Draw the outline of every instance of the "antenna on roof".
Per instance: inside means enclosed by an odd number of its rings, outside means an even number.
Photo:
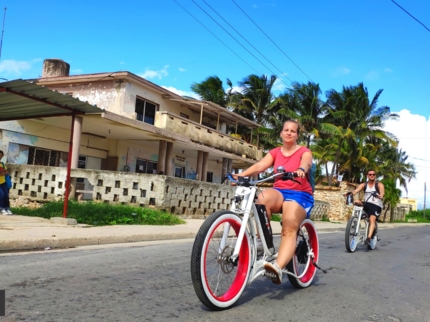
[[[4,28],[5,23],[6,9],[7,9],[5,6],[4,11],[4,16],[3,21],[2,32],[0,42],[0,60],[1,58],[2,44],[3,40]]]

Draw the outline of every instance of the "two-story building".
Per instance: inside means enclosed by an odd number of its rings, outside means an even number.
[[[220,183],[225,174],[233,169],[246,168],[262,158],[262,151],[258,147],[229,134],[227,129],[236,129],[240,124],[256,129],[259,125],[212,102],[185,98],[132,73],[123,71],[92,74],[69,75],[70,66],[66,62],[56,59],[48,59],[44,61],[42,77],[30,81],[61,93],[67,94],[101,108],[104,113],[77,116],[72,126],[68,118],[54,117],[0,122],[1,139],[0,148],[5,151],[8,163],[53,166],[65,166],[68,158],[71,127],[74,127],[74,150],[72,154],[74,168],[158,174],[208,182]],[[88,189],[88,182],[81,178],[81,189]]]

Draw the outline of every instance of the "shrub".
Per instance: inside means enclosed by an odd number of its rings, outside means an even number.
[[[74,218],[79,223],[98,226],[105,225],[115,225],[120,224],[137,225],[166,225],[185,224],[183,220],[176,216],[167,212],[150,208],[133,207],[126,205],[112,205],[103,203],[91,202],[79,202],[70,200],[68,204],[68,218]],[[46,203],[41,207],[36,209],[32,209],[25,207],[12,208],[13,213],[26,216],[32,216],[45,218],[58,217],[62,217],[63,211],[64,203],[55,201]]]

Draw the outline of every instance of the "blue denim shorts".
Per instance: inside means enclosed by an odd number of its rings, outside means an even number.
[[[283,197],[284,197],[284,201],[295,201],[305,209],[307,216],[307,218],[310,218],[310,214],[312,209],[314,205],[314,200],[313,196],[308,193],[304,192],[291,190],[286,190],[277,188],[273,188],[276,190],[282,193]]]

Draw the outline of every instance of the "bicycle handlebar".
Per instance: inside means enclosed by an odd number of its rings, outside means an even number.
[[[231,173],[228,173],[224,179],[223,178],[222,183],[227,179],[239,186],[254,186],[259,183],[265,182],[277,177],[282,176],[280,179],[283,180],[291,180],[297,183],[301,184],[302,183],[294,179],[298,177],[297,173],[295,172],[285,172],[283,168],[284,167],[278,167],[277,171],[278,172],[268,177],[258,180],[250,180],[250,177],[246,177],[240,176],[238,174],[238,180],[234,179]]]

